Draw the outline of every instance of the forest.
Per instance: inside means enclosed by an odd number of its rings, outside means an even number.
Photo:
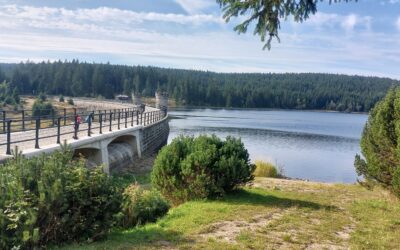
[[[97,97],[112,98],[116,95],[124,93],[128,95],[134,91],[146,97],[153,96],[156,90],[166,91],[170,98],[174,99],[178,105],[243,108],[307,109],[314,110],[331,110],[351,112],[365,112],[370,110],[376,102],[380,100],[392,86],[398,86],[400,81],[386,78],[316,73],[219,73],[204,71],[163,68],[148,66],[130,66],[81,62],[74,60],[72,61],[44,62],[39,63],[27,62],[16,64],[0,64],[0,83],[4,81],[8,82],[9,88],[23,95],[36,95],[40,93],[55,95]]]

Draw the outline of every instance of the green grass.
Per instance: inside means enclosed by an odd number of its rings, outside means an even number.
[[[122,188],[124,188],[133,183],[137,182],[138,184],[145,185],[150,185],[150,172],[143,172],[145,173],[135,174],[113,175],[112,177],[115,184],[116,185]]]
[[[359,249],[391,249],[399,247],[398,243],[400,238],[400,202],[380,190],[370,191],[356,185],[331,185],[261,178],[257,178],[253,188],[246,188],[235,192],[222,199],[209,201],[194,201],[183,204],[170,210],[167,216],[154,223],[128,230],[114,230],[106,240],[88,244],[67,246],[63,249],[147,249],[174,248],[185,249],[261,249],[282,248],[297,249],[312,246],[319,248],[326,248],[330,246]],[[226,228],[236,228],[237,232],[225,232]],[[147,177],[143,177],[144,184]]]

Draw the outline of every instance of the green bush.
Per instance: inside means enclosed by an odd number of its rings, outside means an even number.
[[[51,102],[45,101],[44,102],[41,98],[37,98],[39,99],[36,99],[32,107],[32,112],[33,116],[46,116],[51,115],[56,112]]]
[[[164,200],[158,192],[154,191],[146,190],[141,187],[137,184],[132,184],[126,188],[123,193],[123,200],[121,212],[120,225],[124,227],[130,227],[143,224],[147,222],[154,222],[160,217],[161,217],[167,213],[169,209],[169,205],[166,200]]]
[[[375,106],[371,111],[366,125],[365,125],[361,140],[361,148],[364,158],[357,154],[355,160],[355,165],[358,175],[362,176],[369,182],[379,184],[393,191],[396,195],[400,197],[400,110],[400,89],[396,88],[390,90],[384,99]]]
[[[203,135],[196,138],[180,136],[174,140],[160,151],[155,161],[151,177],[153,187],[160,191],[165,197],[175,204],[194,199],[201,199],[221,196],[234,189],[239,185],[247,183],[253,179],[254,164],[250,164],[248,153],[240,139],[229,137],[224,141],[215,136],[207,136]]]
[[[69,98],[67,102],[69,105],[74,105],[74,102],[72,98]]]
[[[59,97],[59,102],[64,102],[65,100],[64,101],[64,97],[65,96],[61,95]]]
[[[260,177],[270,177],[274,178],[278,177],[278,171],[276,167],[271,163],[258,160],[258,161],[255,162],[256,167],[254,173],[255,176]]]
[[[40,92],[37,98],[39,101],[43,102],[47,101],[47,95],[45,93],[41,92],[41,94]]]
[[[88,171],[83,160],[77,161],[72,160],[72,153],[65,149],[61,152],[57,152],[51,155],[43,155],[39,157],[28,159],[18,156],[0,168],[0,249],[21,248],[35,248],[43,246],[49,243],[54,244],[65,242],[84,240],[94,240],[105,235],[114,223],[115,219],[115,214],[119,212],[122,197],[117,189],[113,187],[111,180],[100,168]]]
[[[12,88],[9,83],[5,82],[0,83],[0,104],[4,105],[2,106],[11,105],[16,105],[20,103],[20,99],[17,88],[12,89]]]

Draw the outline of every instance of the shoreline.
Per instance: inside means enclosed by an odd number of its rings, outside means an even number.
[[[172,106],[168,108],[171,111],[175,111],[179,109],[200,109],[231,110],[241,110],[245,111],[245,110],[266,111],[279,111],[300,112],[310,112],[331,113],[352,114],[358,114],[367,115],[370,113],[368,112],[353,112],[337,111],[333,110],[313,109],[299,109],[269,108],[250,108],[230,107],[224,107],[204,106]]]

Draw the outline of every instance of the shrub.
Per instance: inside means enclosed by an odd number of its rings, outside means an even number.
[[[154,191],[146,190],[141,187],[137,184],[132,184],[126,188],[123,193],[123,200],[121,212],[121,217],[120,222],[122,227],[129,227],[143,224],[147,222],[154,222],[160,217],[161,217],[167,213],[169,209],[169,205],[166,200],[164,200],[158,192]]]
[[[258,160],[258,161],[255,162],[256,167],[254,173],[255,176],[260,177],[270,177],[274,178],[278,177],[278,171],[276,167],[271,163]]]
[[[74,102],[72,98],[69,98],[67,102],[69,105],[74,105]]]
[[[0,104],[5,105],[3,106],[10,105],[15,105],[20,103],[20,99],[19,95],[18,90],[17,88],[12,89],[9,83],[5,82],[0,83]]]
[[[55,110],[53,106],[50,102],[46,101],[42,101],[42,100],[43,99],[39,98],[37,99],[36,99],[32,107],[32,112],[33,116],[47,116],[52,114],[56,111]]]
[[[64,101],[64,97],[65,96],[61,95],[59,97],[59,102],[64,102],[65,100]]]
[[[203,135],[196,138],[180,136],[176,138],[168,145],[161,149],[155,161],[151,177],[153,186],[158,190],[167,198],[175,204],[194,199],[201,199],[221,196],[234,189],[239,185],[247,183],[253,179],[254,164],[250,164],[248,153],[240,139],[229,137],[224,141],[215,136],[207,136]]]
[[[358,175],[363,176],[368,182],[377,183],[393,191],[396,195],[400,197],[400,156],[399,152],[400,136],[400,89],[396,88],[389,91],[385,98],[374,107],[371,111],[363,132],[361,140],[361,148],[364,158],[357,154],[355,158],[355,165]]]
[[[40,92],[37,99],[41,101],[42,102],[48,101],[47,100],[47,95],[45,93],[41,92],[41,94]]]
[[[51,155],[44,155],[30,159],[25,159],[20,155],[0,168],[0,249],[21,248],[35,248],[43,246],[49,243],[55,244],[63,242],[93,239],[101,238],[110,228],[114,222],[115,215],[119,210],[122,197],[116,189],[111,184],[111,179],[98,168],[92,171],[87,169],[83,160],[79,161],[72,160],[72,153],[65,149],[61,152],[57,152]]]

